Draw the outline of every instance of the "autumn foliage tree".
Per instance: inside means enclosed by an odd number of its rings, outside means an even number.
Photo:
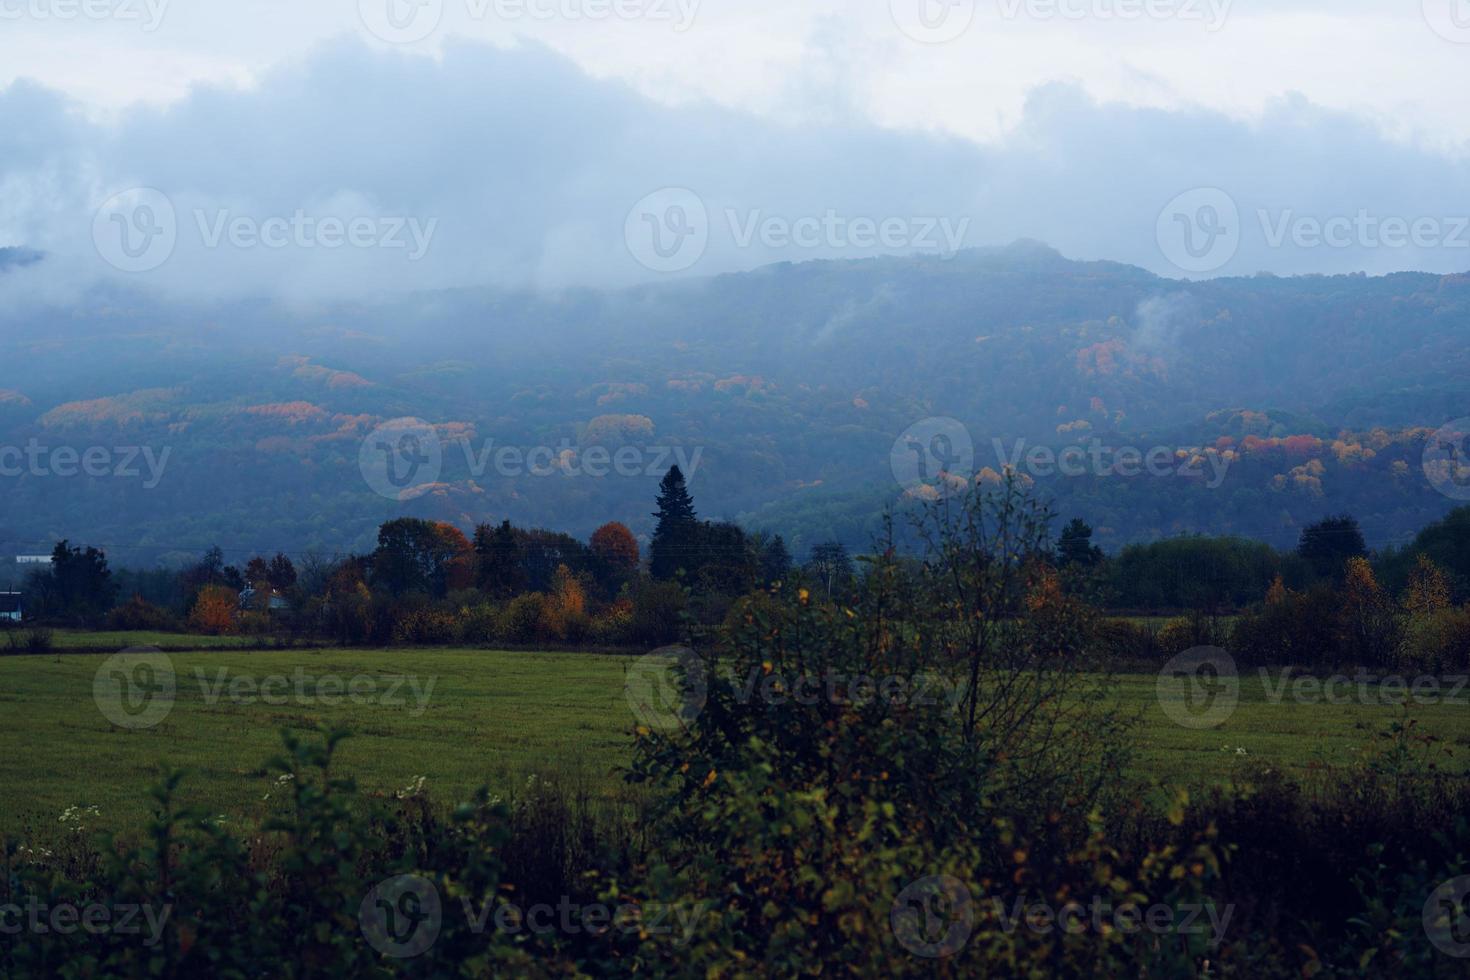
[[[212,635],[221,635],[234,632],[239,598],[237,593],[223,585],[206,585],[200,591],[189,616],[189,626],[200,632]]]
[[[462,532],[447,523],[408,518],[402,518],[383,524],[379,531],[379,545],[372,558],[373,580],[394,595],[416,592],[442,598],[450,589],[471,587],[474,580],[474,556],[468,540]]]
[[[589,623],[585,590],[581,582],[564,564],[558,568],[552,590],[543,607],[546,632],[556,639],[565,642],[577,642],[585,637]]]
[[[1406,611],[1412,615],[1428,615],[1449,607],[1451,603],[1451,590],[1445,574],[1427,555],[1419,554],[1415,568],[1410,574],[1403,602]]]
[[[594,556],[611,567],[627,573],[636,572],[640,557],[638,542],[631,531],[623,524],[618,522],[611,522],[600,527],[591,537],[590,544]]]
[[[640,559],[640,552],[637,540],[629,529],[622,523],[612,522],[603,525],[594,532],[589,543],[594,573],[601,588],[606,596],[615,596],[625,583],[637,575]]]
[[[1343,604],[1345,616],[1344,647],[1351,660],[1362,664],[1385,665],[1391,660],[1396,644],[1395,638],[1396,628],[1393,605],[1387,593],[1379,584],[1368,560],[1360,556],[1347,559],[1343,589]]]

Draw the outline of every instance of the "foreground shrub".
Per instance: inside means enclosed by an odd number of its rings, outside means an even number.
[[[594,644],[604,646],[617,646],[632,643],[634,634],[634,615],[632,602],[625,600],[619,600],[594,617],[589,625],[588,640]]]
[[[119,631],[165,631],[175,629],[177,624],[172,615],[165,610],[145,600],[141,595],[135,594],[128,602],[113,609],[109,614],[107,620],[107,629]]]
[[[239,594],[225,586],[207,585],[201,589],[189,614],[189,626],[196,631],[210,635],[224,635],[236,632],[238,621]]]
[[[474,646],[492,645],[503,638],[502,625],[504,612],[492,603],[481,603],[461,609],[457,626],[457,643]]]
[[[502,636],[512,643],[528,644],[544,638],[545,608],[545,597],[539,593],[526,593],[513,598],[505,609]]]
[[[392,639],[395,644],[406,645],[446,645],[454,643],[459,634],[460,623],[450,610],[430,607],[402,609],[395,618]]]
[[[1279,590],[1265,604],[1248,610],[1239,617],[1233,630],[1229,648],[1237,660],[1245,664],[1266,666],[1288,664],[1305,666],[1334,665],[1341,662],[1340,641],[1341,625],[1340,600],[1328,585],[1319,585],[1301,593]]]
[[[665,582],[643,578],[632,587],[630,597],[632,604],[631,638],[636,643],[652,647],[673,643],[681,637],[689,597],[682,587],[674,582]]]
[[[1405,618],[1402,642],[1399,653],[1399,669],[1427,673],[1462,673],[1470,670],[1470,607],[1449,608],[1445,607],[1412,613]]]
[[[5,630],[7,647],[11,653],[22,653],[37,654],[50,652],[54,647],[54,630],[42,627],[33,627],[25,630],[9,629]]]

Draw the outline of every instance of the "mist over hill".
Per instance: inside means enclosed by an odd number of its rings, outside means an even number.
[[[1356,514],[1374,545],[1401,540],[1458,503],[1432,486],[1421,465],[1427,438],[1445,422],[1470,414],[1470,275],[1255,277],[1183,282],[1111,262],[1074,262],[1034,241],[953,256],[774,265],[747,273],[623,289],[540,293],[458,289],[308,306],[271,300],[192,305],[110,285],[59,306],[38,299],[0,313],[1,554],[31,553],[62,537],[107,546],[120,565],[174,560],[220,543],[229,553],[365,549],[382,519],[410,513],[469,525],[501,518],[583,534],[611,519],[647,533],[656,481],[672,462],[686,463],[699,512],[785,533],[800,551],[830,537],[865,548],[886,507],[910,507],[915,495],[895,475],[895,441],[929,419],[955,419],[973,447],[967,474],[998,470],[1036,447],[1171,448],[1182,462],[1164,476],[1026,471],[1065,515],[1092,520],[1105,547],[1181,533],[1236,533],[1290,543],[1305,523],[1342,510]],[[441,444],[437,472],[405,500],[389,499],[362,471],[364,441],[387,419],[424,419]],[[0,276],[46,259],[23,250],[0,250]]]

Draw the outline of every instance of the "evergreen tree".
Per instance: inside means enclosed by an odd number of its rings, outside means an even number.
[[[1297,551],[1301,557],[1311,563],[1320,577],[1342,580],[1349,559],[1367,556],[1366,544],[1358,523],[1353,517],[1345,515],[1326,519],[1303,530]]]
[[[245,580],[250,587],[258,589],[269,586],[270,568],[269,564],[263,557],[257,556],[248,561],[244,574]]]
[[[737,525],[727,522],[704,522],[696,524],[696,544],[697,572],[694,576],[696,591],[707,594],[741,595],[749,591],[754,585],[757,566],[749,549],[744,531]],[[692,573],[695,569],[687,561],[684,567]]]
[[[790,574],[792,559],[782,536],[777,534],[764,544],[759,557],[760,578],[767,585],[782,581]]]
[[[73,548],[64,539],[54,547],[50,572],[54,583],[54,601],[60,612],[79,623],[97,619],[111,608],[115,600],[116,590],[105,554],[94,547]]]
[[[518,593],[524,586],[519,543],[509,520],[505,520],[497,529],[484,524],[477,528],[474,537],[474,548],[478,561],[477,582],[481,590],[496,599],[507,599]]]
[[[1100,563],[1104,557],[1101,549],[1091,544],[1094,529],[1080,518],[1074,518],[1062,532],[1059,538],[1057,553],[1057,558],[1059,566],[1075,565],[1091,567]]]
[[[853,563],[846,548],[842,543],[834,541],[815,546],[807,569],[822,585],[828,598],[841,595],[851,583],[854,577]]]
[[[655,579],[666,580],[674,578],[680,570],[693,571],[698,568],[698,520],[682,471],[675,464],[661,482],[657,501],[656,526],[650,546],[650,573]]]
[[[293,563],[289,557],[283,553],[278,553],[270,564],[269,575],[269,580],[273,588],[280,593],[284,593],[296,586],[297,578],[297,572]]]

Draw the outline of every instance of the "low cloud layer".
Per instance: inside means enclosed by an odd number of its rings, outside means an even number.
[[[1099,103],[1068,84],[1034,90],[1021,123],[1004,142],[991,145],[856,122],[786,125],[701,103],[673,107],[651,101],[618,82],[595,79],[545,47],[452,43],[435,60],[341,40],[245,89],[201,88],[167,108],[134,108],[107,122],[91,120],[61,95],[21,81],[0,93],[0,243],[42,250],[47,260],[0,276],[0,293],[61,301],[69,291],[105,279],[185,297],[267,295],[308,300],[403,290],[474,286],[528,287],[602,286],[747,269],[772,262],[912,252],[946,254],[957,248],[1040,238],[1072,257],[1122,260],[1176,278],[1227,274],[1470,269],[1470,166],[1462,159],[1390,140],[1364,121],[1289,96],[1251,123],[1204,111],[1158,110]]]

